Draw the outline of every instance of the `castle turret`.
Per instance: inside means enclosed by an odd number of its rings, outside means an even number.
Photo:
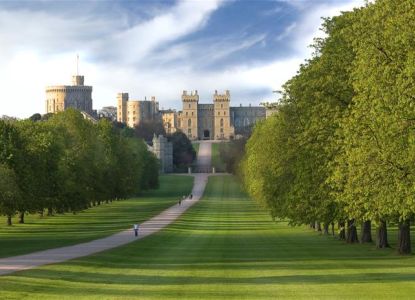
[[[127,103],[129,98],[129,94],[127,93],[118,93],[117,96],[117,121],[123,123],[127,123]]]
[[[183,132],[190,138],[188,139],[194,140],[198,138],[198,105],[199,99],[198,90],[193,91],[195,92],[191,91],[189,96],[188,91],[183,91],[182,98],[183,109],[182,112],[181,125]]]
[[[79,75],[76,75],[72,76],[72,85],[75,86],[83,86],[84,84],[84,76]]]
[[[72,77],[72,85],[68,85],[50,86],[46,88],[46,113],[56,113],[60,111],[63,111],[68,108],[74,108],[87,113],[93,116],[92,97],[92,86],[84,86],[84,76],[76,75]]]
[[[214,108],[214,135],[215,139],[228,139],[233,138],[234,134],[234,129],[231,124],[230,117],[230,94],[229,90],[226,90],[225,94],[219,94],[216,90],[213,96]]]

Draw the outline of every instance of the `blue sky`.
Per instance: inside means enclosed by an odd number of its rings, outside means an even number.
[[[129,92],[132,99],[156,96],[162,108],[180,108],[180,95],[183,90],[198,90],[201,95],[201,102],[210,102],[214,91],[230,90],[233,105],[257,105],[261,102],[276,99],[272,91],[280,89],[282,84],[296,73],[300,63],[310,56],[311,50],[308,46],[314,37],[323,35],[319,31],[322,17],[329,17],[362,5],[364,0],[299,0],[295,1],[283,0],[245,0],[123,1],[0,1],[0,114],[26,117],[36,112],[44,113],[44,90],[47,85],[68,84],[76,69],[76,54],[81,55],[80,70],[85,77],[86,84],[93,85],[94,108],[115,104],[116,92]]]

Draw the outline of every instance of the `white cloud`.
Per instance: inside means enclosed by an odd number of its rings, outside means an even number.
[[[159,99],[161,107],[180,108],[180,97],[182,89],[198,89],[202,97],[202,101],[210,101],[214,90],[230,89],[234,104],[247,103],[257,104],[261,101],[273,98],[272,90],[280,89],[281,85],[295,74],[301,62],[310,55],[311,50],[307,47],[318,33],[322,16],[333,16],[343,10],[362,5],[363,1],[350,1],[341,5],[318,5],[307,11],[302,19],[288,26],[282,34],[285,41],[290,42],[293,52],[290,57],[255,65],[241,61],[238,65],[225,69],[220,66],[210,71],[201,71],[200,66],[207,62],[211,63],[236,54],[240,51],[265,42],[265,35],[224,37],[209,40],[189,42],[177,42],[182,38],[205,27],[213,12],[219,8],[222,2],[221,1],[183,1],[168,9],[157,10],[157,15],[147,20],[139,20],[131,27],[127,27],[127,17],[119,19],[86,17],[67,18],[43,12],[31,12],[26,10],[10,11],[0,10],[0,75],[0,115],[6,114],[22,117],[27,117],[36,112],[44,113],[44,88],[48,85],[70,83],[70,77],[75,71],[75,57],[78,52],[81,56],[81,72],[85,77],[86,84],[93,85],[94,108],[115,104],[116,92],[129,92],[132,98],[142,98],[153,95]]]

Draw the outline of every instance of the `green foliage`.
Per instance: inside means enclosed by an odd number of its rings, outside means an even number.
[[[42,213],[45,208],[50,215],[54,212],[62,213],[67,211],[76,212],[111,199],[122,198],[134,195],[144,189],[154,188],[158,186],[158,162],[155,156],[149,152],[143,141],[135,138],[126,137],[108,121],[103,120],[96,124],[84,119],[78,111],[69,109],[40,122],[29,119],[22,121],[8,122],[0,121],[0,140],[1,146],[0,163],[6,166],[13,171],[16,177],[17,190],[21,195],[20,200],[14,203],[15,210],[20,213],[22,223],[25,212],[38,212]]]
[[[218,154],[220,161],[226,166],[224,167],[220,165],[217,169],[219,171],[225,171],[229,173],[235,174],[239,174],[239,165],[244,155],[245,151],[245,147],[247,140],[246,138],[239,138],[241,139],[232,140],[228,142],[217,144],[212,145],[212,156],[214,151],[213,146],[217,145],[218,149]]]
[[[190,194],[193,184],[193,176],[161,175],[159,189],[142,191],[138,196],[93,207],[76,214],[68,213],[40,217],[36,214],[27,214],[24,224],[18,224],[15,216],[13,220],[13,227],[0,223],[0,234],[1,240],[0,257],[6,257],[30,253],[37,251],[71,245],[88,241],[107,236],[129,228],[135,223],[140,223],[158,214],[162,211],[175,204],[184,195]],[[0,186],[7,179],[0,176]]]
[[[165,136],[166,134],[164,127],[161,121],[155,120],[142,120],[134,129],[134,133],[135,137],[140,138],[141,138],[148,143],[152,143],[153,136],[156,135],[156,136],[161,135]]]
[[[192,144],[188,137],[181,131],[178,131],[168,136],[168,140],[173,143],[173,163],[176,170],[182,170],[186,171],[188,166],[190,166],[196,157],[196,152],[192,145]]]
[[[4,164],[0,164],[0,213],[7,216],[9,218],[16,213],[21,197],[20,190],[17,184],[17,179],[15,175],[14,171]]]
[[[407,231],[415,212],[414,190],[415,174],[414,96],[415,88],[415,24],[414,20],[415,2],[408,0],[400,1],[380,0],[374,3],[368,3],[364,7],[324,21],[323,28],[328,37],[315,40],[313,57],[302,65],[298,74],[285,84],[283,95],[277,114],[256,128],[248,143],[246,156],[243,165],[245,185],[252,196],[267,207],[275,217],[289,218],[295,224],[322,222],[326,224],[336,221],[343,223],[347,219],[349,224],[354,224],[354,220],[379,222],[386,220],[401,223],[402,230]],[[398,249],[402,254],[411,250]],[[409,235],[400,234],[404,240]],[[402,245],[410,245],[403,240]]]

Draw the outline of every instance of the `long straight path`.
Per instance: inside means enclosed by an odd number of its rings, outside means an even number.
[[[117,247],[133,242],[159,231],[173,222],[190,207],[202,197],[207,181],[208,174],[196,174],[192,191],[193,199],[187,199],[167,209],[156,216],[141,224],[139,228],[139,236],[135,237],[131,228],[108,237],[80,244],[41,251],[28,254],[0,259],[0,275],[10,274],[14,272],[33,268],[48,264],[63,262],[68,260],[85,256]],[[201,142],[197,162],[198,166],[206,166],[210,165],[211,147],[210,143]]]

